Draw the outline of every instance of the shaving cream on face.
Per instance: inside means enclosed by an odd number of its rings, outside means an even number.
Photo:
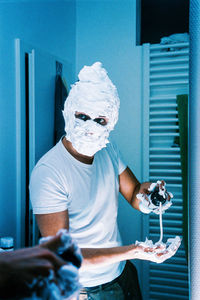
[[[96,62],[91,66],[85,66],[80,72],[78,76],[80,80],[73,85],[64,106],[63,114],[65,121],[66,138],[71,142],[76,151],[83,155],[92,156],[101,149],[109,142],[108,139],[110,131],[113,130],[118,119],[119,103],[119,99],[116,87],[113,84],[109,78],[106,71],[100,62]],[[92,119],[85,121],[75,118],[75,113],[83,113],[89,116]],[[108,121],[107,125],[102,126],[93,120],[99,117],[105,117]]]

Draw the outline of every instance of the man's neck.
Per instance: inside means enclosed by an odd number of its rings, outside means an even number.
[[[81,162],[87,164],[92,164],[93,162],[94,156],[92,156],[92,157],[81,154],[78,152],[76,150],[72,145],[72,143],[66,139],[66,138],[65,136],[62,140],[62,142],[67,151],[76,159]]]

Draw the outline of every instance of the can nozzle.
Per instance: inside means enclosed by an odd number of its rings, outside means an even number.
[[[160,206],[160,202],[163,205],[166,201],[167,200],[167,196],[164,198],[159,192],[159,188],[157,187],[156,186],[152,192],[151,192],[149,196],[150,196],[150,199],[152,203],[156,206]]]

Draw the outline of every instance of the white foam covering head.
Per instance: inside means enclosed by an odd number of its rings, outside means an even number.
[[[116,87],[109,78],[106,71],[100,62],[97,62],[90,66],[84,66],[81,70],[78,76],[79,80],[72,86],[64,105],[63,116],[64,116],[65,124],[66,138],[73,143],[72,144],[78,152],[88,155],[103,148],[108,141],[107,138],[110,132],[114,127],[117,122],[120,102]],[[93,142],[97,144],[99,140],[99,147],[88,152],[86,144],[79,146],[76,145],[77,139],[77,134],[75,134],[74,129],[85,125],[75,118],[75,112],[82,112],[94,119],[100,116],[105,116],[108,120],[108,124],[104,126],[91,121],[84,122],[89,126],[90,124],[90,132],[92,129],[93,136],[87,137],[87,141],[88,145]],[[84,134],[82,129],[82,135],[79,130],[78,139],[84,138]],[[101,139],[104,135],[104,140]],[[96,140],[94,139],[96,135]],[[89,147],[91,150],[91,145]]]

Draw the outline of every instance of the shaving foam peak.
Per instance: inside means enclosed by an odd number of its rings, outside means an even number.
[[[78,77],[79,81],[74,84],[71,89],[68,97],[67,102],[73,98],[73,104],[76,101],[80,102],[80,99],[84,99],[85,104],[88,103],[97,105],[101,102],[105,102],[108,104],[105,106],[114,106],[118,111],[120,102],[116,87],[109,78],[106,71],[102,66],[101,62],[97,62],[90,66],[84,66],[79,73]]]
[[[78,77],[80,81],[85,82],[90,82],[97,83],[101,82],[106,81],[111,84],[112,84],[111,80],[108,78],[106,70],[102,67],[102,63],[101,62],[97,62],[90,66],[84,66],[79,73]]]

